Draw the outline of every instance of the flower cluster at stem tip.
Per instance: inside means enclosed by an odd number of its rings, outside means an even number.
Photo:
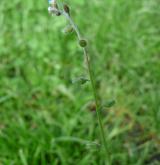
[[[87,42],[86,40],[81,38],[80,34],[76,26],[71,19],[70,14],[70,9],[68,5],[64,4],[63,6],[63,10],[60,10],[58,7],[56,0],[48,0],[49,5],[48,10],[50,14],[58,16],[63,15],[69,19],[71,24],[68,26],[63,30],[65,34],[66,33],[69,33],[73,31],[76,31],[78,35],[79,43],[80,46],[84,48],[85,47],[87,46]]]

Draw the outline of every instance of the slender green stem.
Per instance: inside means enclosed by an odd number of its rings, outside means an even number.
[[[81,35],[78,28],[71,18],[71,16],[70,16],[65,12],[62,11],[62,13],[66,18],[72,26],[76,33],[79,40],[81,39]]]
[[[107,160],[106,164],[109,165],[111,164],[109,151],[108,146],[106,142],[105,134],[104,131],[102,122],[100,114],[100,107],[98,99],[98,97],[95,85],[94,76],[93,71],[92,71],[90,62],[86,47],[84,47],[83,50],[84,55],[86,60],[87,66],[88,71],[92,87],[94,98],[96,106],[96,112],[97,116],[100,129],[102,140],[104,147],[105,150],[107,155],[105,156],[107,156]],[[79,30],[76,25],[73,21],[71,17],[65,12],[61,11],[61,12],[66,18],[72,26],[74,29],[76,33],[79,40],[81,39],[81,35],[79,31]]]
[[[92,87],[94,98],[96,106],[96,112],[97,116],[100,129],[102,139],[106,153],[108,158],[107,160],[108,160],[107,164],[110,164],[110,156],[108,146],[106,142],[105,135],[102,122],[100,114],[100,107],[98,99],[97,91],[96,90],[94,78],[94,74],[91,68],[91,66],[89,58],[87,51],[87,49],[85,48],[83,48],[84,53],[86,60],[89,74]]]

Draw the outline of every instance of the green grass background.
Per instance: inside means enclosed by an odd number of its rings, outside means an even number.
[[[43,0],[36,1],[30,0],[15,0],[9,1],[1,0],[0,3],[0,165],[104,165],[107,158],[97,143],[100,144],[100,135],[96,115],[94,109],[93,98],[91,88],[89,82],[84,85],[74,84],[70,83],[72,79],[82,75],[86,75],[82,51],[78,45],[77,40],[74,33],[70,35],[63,35],[62,30],[66,24],[64,17],[51,17],[47,12],[48,2]],[[65,1],[70,5],[73,18],[84,36],[88,39],[90,56],[92,60],[92,67],[95,73],[96,85],[100,100],[104,103],[111,99],[116,99],[116,105],[110,109],[101,111],[107,142],[109,146],[113,165],[131,165],[160,164],[157,160],[160,156],[160,54],[160,0],[154,0],[70,0]]]

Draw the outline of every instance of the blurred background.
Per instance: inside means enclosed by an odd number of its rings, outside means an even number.
[[[0,58],[0,165],[93,165],[101,165],[105,164],[106,156],[100,148],[100,135],[95,110],[90,82],[83,85],[71,83],[73,79],[83,75],[88,76],[84,66],[83,53],[78,45],[75,34],[66,35],[62,33],[63,29],[67,24],[63,17],[53,17],[48,14],[48,2],[43,0],[36,1],[28,0],[25,1],[17,0],[8,1],[0,0]],[[100,99],[102,103],[115,99],[116,103],[112,108],[101,110],[107,142],[109,146],[113,165],[143,165],[147,164],[156,165],[160,164],[160,90],[159,81],[160,83],[160,0],[106,0],[102,1],[96,0],[68,0],[64,2],[70,5],[72,16],[79,28],[81,32],[89,42],[88,50],[92,61],[92,67],[95,73],[96,87]]]

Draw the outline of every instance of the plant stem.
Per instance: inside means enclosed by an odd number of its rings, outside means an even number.
[[[98,99],[97,91],[96,90],[94,78],[94,74],[91,68],[90,60],[89,59],[89,55],[88,55],[86,47],[84,47],[83,50],[84,55],[86,60],[87,66],[88,71],[90,79],[93,92],[95,102],[96,106],[96,112],[97,116],[100,129],[102,141],[103,142],[104,148],[106,152],[107,160],[106,164],[109,165],[111,164],[109,151],[108,146],[106,142],[105,135],[102,122],[100,114],[100,107]],[[77,35],[79,41],[81,39],[81,35],[78,28],[70,16],[66,12],[62,11],[61,12],[66,18],[72,26],[75,31]]]
[[[100,114],[100,107],[98,99],[97,91],[96,90],[94,78],[94,74],[91,68],[91,66],[89,58],[87,51],[87,49],[85,48],[83,48],[85,59],[86,57],[86,60],[88,71],[89,74],[92,87],[94,98],[96,106],[96,112],[97,116],[100,129],[102,141],[107,155],[107,165],[111,164],[110,163],[110,156],[108,146],[106,142],[104,130]]]

